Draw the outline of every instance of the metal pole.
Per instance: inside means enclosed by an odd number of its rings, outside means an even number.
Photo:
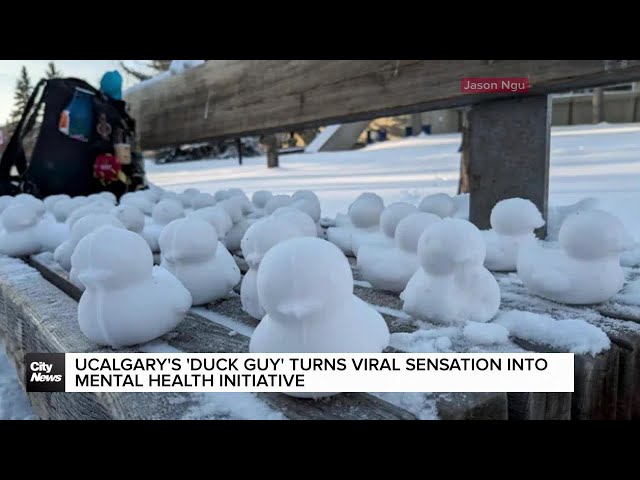
[[[236,143],[238,154],[238,159],[239,165],[242,165],[242,156],[241,143],[241,139],[239,138],[236,139]]]

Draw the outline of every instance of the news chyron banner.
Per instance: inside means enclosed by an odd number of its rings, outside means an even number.
[[[28,392],[281,392],[304,393],[365,392],[574,392],[574,355],[569,353],[497,353],[493,354],[467,353],[298,354],[166,353],[28,353],[25,358],[26,384]]]

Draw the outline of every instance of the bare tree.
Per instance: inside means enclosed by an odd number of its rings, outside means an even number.
[[[150,60],[147,62],[140,62],[143,69],[142,70],[133,66],[128,65],[124,60],[120,60],[119,63],[121,67],[127,74],[132,76],[138,80],[143,81],[149,79],[157,74],[168,70],[172,60]]]

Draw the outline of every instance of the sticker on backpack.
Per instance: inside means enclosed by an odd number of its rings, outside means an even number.
[[[88,142],[93,128],[93,97],[96,95],[91,91],[76,87],[71,101],[61,113],[59,119],[59,131],[73,139],[85,142]]]

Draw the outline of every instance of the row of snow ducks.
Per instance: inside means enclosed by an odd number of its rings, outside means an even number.
[[[250,200],[240,189],[223,190],[211,195],[190,188],[179,194],[153,186],[148,190],[124,195],[117,206],[115,197],[106,192],[86,197],[53,196],[41,201],[29,195],[0,198],[0,254],[19,256],[49,250],[83,292],[77,313],[81,330],[94,342],[118,348],[151,341],[176,327],[191,306],[212,302],[229,294],[242,277],[231,253],[241,250],[249,268],[242,281],[240,293],[244,311],[261,320],[249,343],[251,352],[380,352],[389,344],[389,330],[379,313],[353,295],[353,277],[346,255],[355,255],[361,276],[377,288],[400,293],[405,311],[414,317],[446,324],[490,321],[500,308],[500,291],[491,271],[516,271],[527,288],[541,296],[564,303],[597,303],[619,292],[624,279],[619,254],[631,247],[631,240],[618,219],[585,201],[565,210],[558,236],[559,247],[538,242],[532,232],[545,224],[540,213],[530,201],[517,198],[500,201],[491,212],[491,230],[482,232],[468,221],[468,197],[438,194],[425,197],[418,206],[400,202],[385,206],[379,195],[362,193],[327,232],[327,241],[321,238],[319,198],[311,191],[300,191],[290,196],[257,191]],[[154,266],[153,253],[160,256],[160,266]]]
[[[320,238],[320,201],[311,191],[299,191],[292,195],[274,195],[265,191],[256,192],[251,200],[240,190],[228,190],[209,195],[191,189],[179,194],[165,191],[154,186],[148,190],[124,195],[118,205],[114,196],[106,192],[86,197],[51,196],[42,201],[29,195],[0,198],[0,254],[22,257],[44,251],[53,251],[53,257],[69,274],[70,280],[83,291],[78,308],[78,320],[82,332],[97,344],[120,348],[150,341],[175,328],[191,306],[205,304],[227,296],[240,281],[240,271],[230,251],[242,250],[249,269],[242,282],[242,304],[250,314],[262,320],[251,342],[251,350],[256,352],[299,351],[324,351],[323,338],[340,326],[340,315],[333,315],[330,322],[322,321],[328,308],[354,318],[353,324],[363,328],[371,323],[368,335],[334,342],[328,351],[362,352],[381,351],[388,344],[389,332],[381,316],[352,295],[353,281],[349,264],[338,248]],[[264,281],[257,272],[267,252],[277,259],[263,269]],[[272,247],[294,238],[302,243],[287,246],[279,255]],[[298,329],[299,335],[282,336],[279,332],[283,329]],[[154,266],[154,253],[159,257],[159,266]],[[333,304],[326,303],[327,298],[335,298]]]
[[[490,216],[491,230],[481,231],[468,221],[468,204],[459,198],[438,194],[427,197],[416,207],[407,203],[395,203],[385,207],[381,198],[375,194],[367,193],[361,195],[350,207],[347,214],[336,218],[337,227],[327,230],[327,238],[340,247],[345,255],[355,255],[360,276],[374,287],[400,294],[405,312],[413,317],[443,324],[463,324],[468,321],[487,322],[495,316],[500,306],[500,289],[491,272],[515,272],[528,290],[544,298],[567,304],[591,304],[605,301],[621,290],[625,275],[620,265],[620,255],[634,247],[633,241],[618,218],[597,208],[597,203],[591,198],[553,211],[552,242],[539,242],[533,231],[545,225],[542,215],[530,200],[513,198],[497,202]]]

